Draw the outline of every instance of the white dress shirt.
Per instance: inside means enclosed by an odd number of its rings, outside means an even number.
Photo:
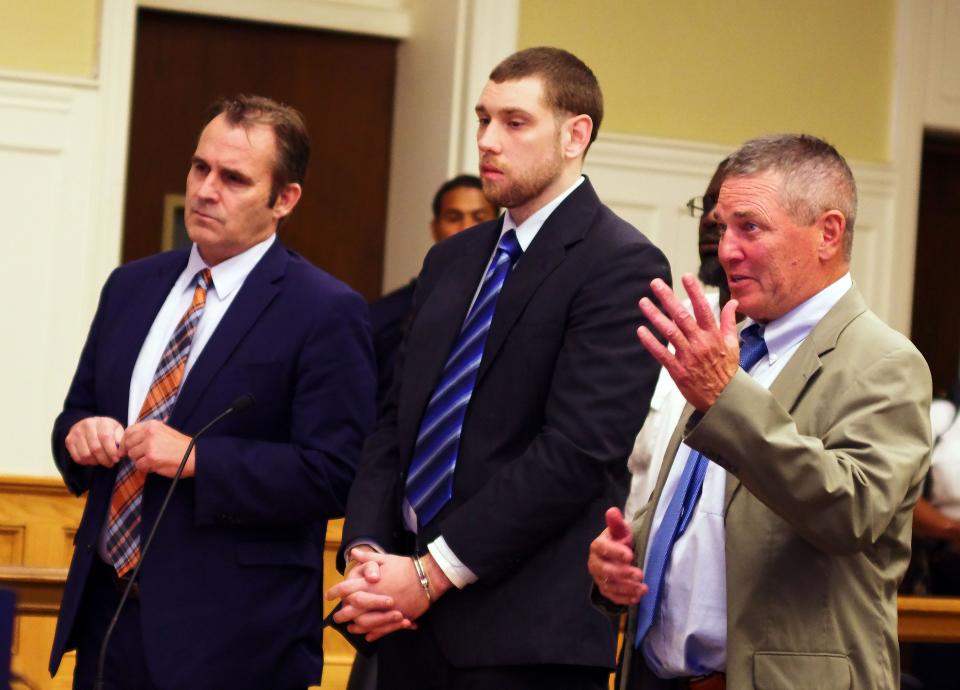
[[[650,630],[641,646],[648,666],[660,678],[706,675],[726,668],[726,600],[724,502],[727,473],[721,466],[709,462],[699,502],[685,532],[674,545],[661,590],[661,601]],[[765,325],[763,335],[768,351],[748,372],[757,382],[769,388],[811,331],[852,286],[852,279],[848,273],[783,316]],[[691,449],[683,442],[679,447],[655,512],[645,562],[656,531],[661,523]],[[743,326],[749,326],[753,321],[748,319]]]

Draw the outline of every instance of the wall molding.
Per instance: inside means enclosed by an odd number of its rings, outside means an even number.
[[[403,39],[411,36],[411,22],[409,10],[404,0],[272,0],[268,3],[261,0],[137,0],[137,5],[146,8],[286,25]]]

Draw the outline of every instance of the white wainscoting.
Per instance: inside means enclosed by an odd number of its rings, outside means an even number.
[[[98,197],[110,192],[96,187],[98,94],[94,84],[80,80],[31,80],[18,75],[0,75],[0,206],[3,218],[0,245],[0,289],[4,306],[4,335],[0,343],[3,391],[0,402],[0,436],[5,440],[0,466],[5,474],[44,476],[57,474],[50,459],[49,438],[51,424],[61,405],[92,315],[92,286],[103,281],[103,275],[94,275],[96,262],[93,225]]]
[[[657,140],[617,134],[601,134],[587,155],[585,170],[604,202],[647,236],[664,251],[670,261],[675,282],[679,283],[679,275],[688,272],[695,273],[699,263],[696,247],[697,220],[689,216],[685,203],[692,197],[702,195],[717,165],[732,150],[723,147],[685,142]],[[912,285],[912,275],[894,276],[894,198],[896,177],[892,166],[850,161],[859,189],[859,211],[856,223],[852,271],[855,280],[871,306],[883,318],[888,320],[890,308],[890,280],[900,280]]]

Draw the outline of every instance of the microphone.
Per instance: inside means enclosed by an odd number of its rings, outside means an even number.
[[[106,632],[100,650],[98,659],[96,679],[94,686],[95,690],[103,690],[104,686],[103,675],[108,644],[123,608],[136,581],[148,550],[188,459],[195,446],[197,440],[209,429],[224,418],[234,413],[241,412],[251,407],[256,402],[254,396],[249,393],[245,393],[235,399],[228,408],[202,427],[191,439],[168,489],[149,534],[142,547],[140,559],[129,579]]]

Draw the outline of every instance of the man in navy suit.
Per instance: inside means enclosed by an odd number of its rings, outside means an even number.
[[[256,408],[226,418],[199,440],[190,456],[106,653],[106,689],[294,689],[318,683],[321,676],[322,566],[326,521],[342,514],[362,441],[373,423],[375,378],[367,312],[360,295],[282,246],[275,233],[299,201],[310,146],[302,116],[293,109],[262,97],[240,96],[216,104],[200,136],[187,177],[186,226],[194,247],[154,256],[117,268],[107,281],[78,367],[53,433],[53,454],[67,485],[75,494],[88,494],[62,604],[50,664],[54,674],[66,649],[78,648],[74,688],[91,688],[105,630],[158,510],[191,436],[244,393],[255,396]],[[170,359],[183,366],[163,416],[145,416]],[[123,478],[141,472],[140,493],[118,504]],[[190,334],[179,336],[199,298],[200,316]]]
[[[418,279],[411,322],[397,359],[396,381],[365,450],[349,500],[341,559],[350,565],[347,579],[329,592],[344,602],[334,619],[371,641],[379,638],[380,688],[468,689],[604,689],[615,659],[616,625],[589,604],[590,579],[582,560],[595,530],[602,528],[604,501],[626,497],[626,458],[645,415],[658,372],[657,363],[634,342],[639,298],[650,294],[650,279],[670,279],[666,258],[644,236],[602,204],[580,168],[602,119],[602,96],[594,73],[573,54],[554,48],[532,48],[512,55],[493,70],[476,106],[481,176],[486,197],[508,209],[504,216],[469,229],[431,248]],[[455,462],[433,465],[453,449]]]

